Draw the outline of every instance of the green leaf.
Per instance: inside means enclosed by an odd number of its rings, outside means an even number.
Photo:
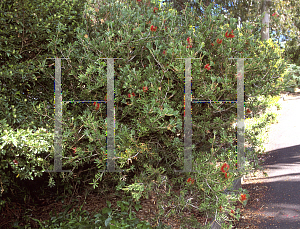
[[[111,202],[110,201],[106,201],[108,207],[110,208],[111,206]]]
[[[110,208],[106,208],[106,207],[102,209],[102,214],[106,214],[110,215],[112,211],[112,209]]]
[[[106,219],[105,222],[105,226],[107,227],[110,223],[112,219],[111,217],[110,217]]]

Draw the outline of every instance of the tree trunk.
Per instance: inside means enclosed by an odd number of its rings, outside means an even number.
[[[268,40],[269,38],[269,24],[270,18],[269,9],[271,2],[271,0],[263,0],[261,10],[262,16],[264,12],[265,14],[262,20],[261,36],[261,40]]]

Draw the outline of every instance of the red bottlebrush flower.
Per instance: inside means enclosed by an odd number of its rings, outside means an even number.
[[[18,161],[17,160],[13,160],[14,164],[17,165],[18,163]]]
[[[234,210],[231,210],[231,213],[234,214],[235,213]]]
[[[190,44],[191,40],[191,38],[189,36],[187,39],[188,44]]]
[[[217,41],[217,43],[221,44],[222,42],[223,41],[218,38]]]
[[[272,16],[276,15],[276,13],[273,13]]]
[[[247,200],[246,194],[241,194],[241,201],[243,201]]]
[[[155,10],[158,10],[157,6],[156,8],[155,6],[153,12],[156,13]]]
[[[232,29],[231,34],[228,34],[228,29],[226,33],[225,32],[225,37],[230,38],[234,38],[233,31]]]
[[[166,50],[165,51],[164,49],[163,54],[166,55]]]
[[[151,24],[150,30],[155,32],[157,30],[157,26],[155,27],[152,25]]]
[[[98,102],[97,105],[95,109],[97,110],[95,111],[98,111],[100,107],[100,104]]]
[[[76,152],[76,147],[74,147],[73,150],[73,154],[77,153]]]
[[[251,114],[252,112],[248,107],[246,110],[248,114]]]
[[[187,183],[195,184],[194,183],[195,180],[191,178],[188,178]]]
[[[212,46],[215,46],[213,45],[215,44],[211,43]]]
[[[135,93],[132,93],[133,96],[135,96]]]
[[[128,94],[128,98],[131,98],[131,96],[132,95]]]
[[[226,163],[225,162],[221,168],[221,170],[224,174],[225,173],[229,170],[230,166]],[[226,169],[226,170],[225,171],[225,169]]]
[[[205,68],[205,69],[210,70],[211,68],[208,63],[207,65],[206,63]]]
[[[137,0],[137,2],[141,2],[141,0]]]
[[[143,87],[143,92],[146,92],[148,89],[147,85],[146,87]]]
[[[93,104],[95,107],[96,103],[96,102],[94,102]]]
[[[225,175],[226,180],[228,177],[226,172]]]

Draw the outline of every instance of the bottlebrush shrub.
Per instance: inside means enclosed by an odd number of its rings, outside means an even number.
[[[95,23],[87,38],[87,29],[82,27],[77,29],[77,40],[66,49],[61,47],[60,40],[53,37],[50,46],[55,54],[67,56],[71,59],[66,60],[72,69],[68,78],[69,82],[78,82],[81,91],[74,91],[69,83],[65,85],[64,96],[76,100],[103,100],[107,92],[107,61],[98,58],[124,58],[114,60],[115,116],[115,131],[116,165],[123,169],[141,171],[143,164],[165,168],[168,176],[175,178],[174,169],[182,169],[184,161],[183,127],[184,119],[184,83],[185,61],[174,58],[202,58],[192,60],[193,98],[204,100],[236,100],[236,61],[227,59],[233,57],[254,58],[250,60],[245,60],[245,92],[254,96],[262,93],[266,94],[280,90],[273,85],[284,63],[280,57],[280,50],[272,43],[255,40],[250,31],[253,27],[246,23],[243,29],[237,29],[237,19],[226,20],[223,15],[215,16],[210,15],[213,4],[206,8],[206,17],[199,21],[194,18],[187,6],[182,22],[174,10],[162,10],[159,5],[147,5],[131,0],[129,5],[114,1],[100,7],[99,11],[90,10],[89,14],[95,18]],[[225,145],[234,142],[235,130],[228,131],[228,127],[236,118],[236,104],[215,104],[193,103],[193,156],[198,157],[203,153],[200,149],[209,154],[227,161],[229,156],[225,150]],[[97,167],[103,169],[105,165],[106,141],[105,133],[106,127],[106,104],[102,103],[96,115],[91,106],[80,113],[74,108],[69,109],[67,114],[75,120],[66,120],[67,124],[74,127],[72,131],[77,134],[81,129],[83,136],[75,144],[82,149],[82,153],[78,150],[79,157],[89,157],[94,159]],[[116,181],[120,180],[121,174],[115,172],[111,177]],[[196,32],[186,24],[198,26]],[[98,173],[94,182],[95,187],[100,176]],[[213,144],[215,151],[209,151]],[[65,141],[74,143],[69,138]],[[69,166],[76,166],[73,161]],[[62,31],[67,28],[61,25]],[[107,15],[108,11],[115,13]],[[210,190],[207,185],[204,190]],[[191,38],[192,44],[187,43]],[[149,88],[145,93],[144,87]],[[158,8],[154,13],[154,7]],[[199,181],[205,182],[203,178]]]

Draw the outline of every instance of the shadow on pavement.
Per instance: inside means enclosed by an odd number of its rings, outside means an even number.
[[[288,147],[274,150],[269,152],[269,156],[265,160],[262,165],[269,177],[263,177],[256,179],[258,183],[254,185],[244,185],[242,186],[248,190],[251,197],[251,201],[249,201],[249,205],[252,211],[256,211],[257,218],[256,222],[257,226],[252,228],[265,228],[300,229],[300,195],[299,197],[300,189],[300,145]]]

